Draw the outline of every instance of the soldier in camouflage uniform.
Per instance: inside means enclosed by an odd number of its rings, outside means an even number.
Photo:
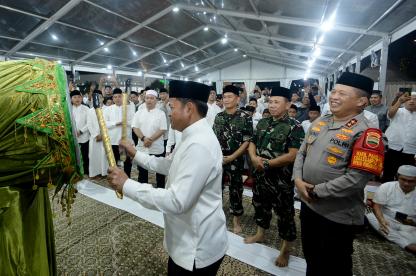
[[[253,134],[252,119],[247,113],[236,108],[239,102],[239,91],[237,87],[228,84],[223,91],[223,99],[225,111],[218,113],[215,119],[213,128],[221,146],[224,158],[223,165],[223,189],[226,178],[229,181],[230,211],[233,216],[233,230],[235,234],[241,232],[240,217],[243,213],[242,199],[243,187],[242,175],[244,168],[244,162],[243,155],[246,151]]]
[[[278,216],[278,227],[279,235],[283,242],[281,246],[280,254],[277,258],[275,263],[279,266],[287,266],[290,252],[290,242],[296,239],[296,229],[294,219],[294,185],[291,179],[293,163],[296,157],[297,152],[303,141],[304,136],[304,132],[299,122],[288,116],[287,112],[290,106],[290,92],[287,88],[278,87],[273,88],[269,103],[269,110],[272,117],[261,119],[257,126],[256,132],[249,147],[249,153],[255,171],[256,183],[253,189],[253,197],[252,201],[255,209],[255,218],[257,226],[257,233],[253,236],[245,238],[246,243],[262,242],[265,238],[264,231],[270,227],[270,223],[272,216],[272,208]]]

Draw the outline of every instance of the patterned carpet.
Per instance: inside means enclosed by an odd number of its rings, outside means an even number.
[[[58,271],[59,275],[166,275],[167,271],[166,265],[168,257],[163,248],[163,229],[128,213],[101,203],[82,195],[78,194],[72,213],[72,224],[68,226],[66,218],[58,212],[54,220],[55,228]],[[354,253],[353,258],[355,275],[416,275],[416,257],[378,236],[370,229],[366,229],[359,235],[354,243]],[[270,275],[260,270],[227,256],[222,264],[218,275]],[[245,213],[242,218],[243,236],[254,234],[256,229],[253,218],[254,210],[251,204],[251,198],[245,196],[243,202]],[[264,244],[277,249],[280,245],[277,231],[277,222],[274,216],[270,229],[267,233],[267,238]],[[297,238],[293,255],[303,257],[301,247],[300,238]],[[228,209],[228,194],[224,195],[224,209],[227,216],[229,231],[231,226]],[[299,217],[297,212],[295,219],[298,229],[298,237],[300,237]],[[99,185],[107,186],[105,180],[94,181]],[[60,210],[55,201],[55,211]]]

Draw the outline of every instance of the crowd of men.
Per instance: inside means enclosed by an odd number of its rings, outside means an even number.
[[[263,242],[270,225],[273,210],[278,219],[278,230],[281,241],[280,253],[275,262],[277,266],[287,266],[293,242],[296,238],[294,200],[295,190],[301,202],[301,236],[304,255],[307,263],[307,275],[352,275],[352,244],[356,231],[365,221],[364,188],[370,180],[379,180],[383,183],[375,199],[375,213],[367,219],[383,235],[410,251],[416,253],[416,166],[416,93],[399,93],[389,107],[382,104],[382,91],[373,90],[373,81],[361,75],[345,72],[326,99],[317,85],[308,86],[303,90],[292,91],[283,87],[257,88],[247,97],[244,87],[228,85],[221,91],[193,82],[171,81],[168,90],[163,88],[158,91],[147,88],[138,93],[131,91],[127,119],[129,142],[120,143],[122,128],[122,90],[106,86],[103,91],[92,87],[90,92],[100,94],[105,119],[116,159],[121,166],[120,151],[126,150],[128,155],[123,165],[124,172],[117,168],[108,168],[97,120],[87,94],[84,99],[78,90],[70,91],[78,141],[83,155],[84,169],[90,177],[105,176],[110,172],[108,178],[113,187],[147,207],[162,211],[165,216],[165,241],[169,255],[169,273],[204,272],[214,276],[226,251],[225,224],[221,196],[227,185],[229,190],[230,210],[233,221],[233,231],[238,234],[243,230],[240,219],[243,214],[243,175],[247,174],[254,183],[252,203],[255,211],[256,234],[245,238],[246,243]],[[148,186],[148,170],[156,171],[156,187]],[[130,180],[132,164],[138,164],[138,182]],[[203,235],[212,235],[212,241]],[[212,225],[204,221],[205,215]]]

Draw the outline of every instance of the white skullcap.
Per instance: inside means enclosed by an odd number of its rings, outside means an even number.
[[[416,96],[416,92],[414,90],[412,93],[411,91],[411,96]]]
[[[398,170],[398,174],[411,177],[416,177],[416,167],[411,165],[401,165]]]
[[[146,92],[146,96],[149,95],[155,96],[157,98],[158,97],[158,93],[154,90],[147,90]]]

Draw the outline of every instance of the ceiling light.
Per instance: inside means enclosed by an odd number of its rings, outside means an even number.
[[[330,31],[333,27],[334,26],[336,13],[334,12],[330,17],[330,18],[322,23],[321,28],[322,31],[326,32]]]
[[[195,67],[195,71],[198,72],[199,70],[199,69],[196,65]]]
[[[316,47],[313,53],[313,57],[317,57],[320,56],[321,52],[320,48],[318,47]]]
[[[167,73],[167,77],[170,77],[171,75],[171,73]]]
[[[57,61],[58,64],[62,64],[62,61],[60,60]]]
[[[221,43],[224,44],[226,44],[228,40],[225,36],[224,38],[221,39]]]
[[[109,79],[112,77],[109,75],[106,77]]]
[[[174,7],[173,10],[173,12],[178,12],[179,10],[179,8],[178,7]]]
[[[183,80],[188,81],[188,78],[187,77]]]
[[[206,15],[206,11],[204,11],[203,14]]]
[[[135,56],[137,56],[137,53],[134,51],[131,53]]]
[[[165,63],[166,65],[167,61],[166,59],[162,57],[163,61],[163,63]]]
[[[207,31],[210,29],[208,27],[203,27],[205,28],[202,30]]]
[[[142,71],[139,71],[137,72],[138,76],[142,76],[143,72],[142,74]]]
[[[198,78],[198,82],[201,82],[201,80],[202,79]]]
[[[238,48],[234,48],[234,52],[237,52],[238,50]]]
[[[246,58],[248,56],[245,54],[243,54],[243,58]]]
[[[112,69],[112,66],[111,65],[107,65],[107,69]]]
[[[104,49],[105,52],[109,52],[109,50],[107,47],[105,48]]]
[[[180,63],[182,68],[184,68],[185,67],[182,61],[181,63]]]
[[[51,34],[52,39],[54,40],[58,40],[58,38],[55,34]]]
[[[102,47],[104,44],[104,42],[100,41],[99,43]]]

